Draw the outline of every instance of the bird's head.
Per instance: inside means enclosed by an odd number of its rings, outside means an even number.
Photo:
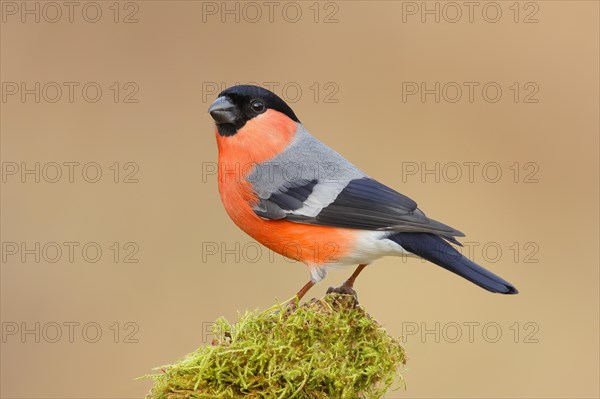
[[[250,85],[237,85],[229,88],[221,92],[209,108],[208,111],[216,123],[218,134],[225,137],[236,135],[249,121],[261,118],[288,118],[295,123],[299,123],[298,119],[291,108],[280,97],[268,90],[258,86]]]

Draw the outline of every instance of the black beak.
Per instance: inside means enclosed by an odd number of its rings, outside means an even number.
[[[238,113],[236,107],[228,97],[223,96],[217,98],[211,105],[208,110],[211,116],[217,124],[234,124],[237,118]]]

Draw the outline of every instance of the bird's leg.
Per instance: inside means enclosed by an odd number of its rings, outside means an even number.
[[[355,281],[357,277],[367,265],[365,264],[360,264],[354,272],[346,281],[344,284],[352,288]]]
[[[315,284],[316,283],[311,280],[308,281],[298,292],[296,295],[296,300],[291,302],[291,306],[295,307],[300,301],[303,297]]]
[[[329,287],[326,294],[333,293],[352,295],[358,300],[356,292],[353,288],[354,283],[357,277],[367,265],[365,264],[360,264],[353,273],[341,286],[333,288],[334,287]]]

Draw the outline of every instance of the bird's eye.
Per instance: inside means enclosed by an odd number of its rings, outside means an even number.
[[[265,110],[265,106],[263,102],[258,100],[256,100],[251,103],[251,106],[254,111],[258,113],[262,112]]]

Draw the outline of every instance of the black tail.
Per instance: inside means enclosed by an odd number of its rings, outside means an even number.
[[[470,281],[487,290],[495,293],[510,294],[517,294],[518,290],[513,285],[496,275],[473,262],[464,256],[442,238],[433,234],[427,233],[397,233],[387,238],[399,244],[406,250],[440,266]]]

